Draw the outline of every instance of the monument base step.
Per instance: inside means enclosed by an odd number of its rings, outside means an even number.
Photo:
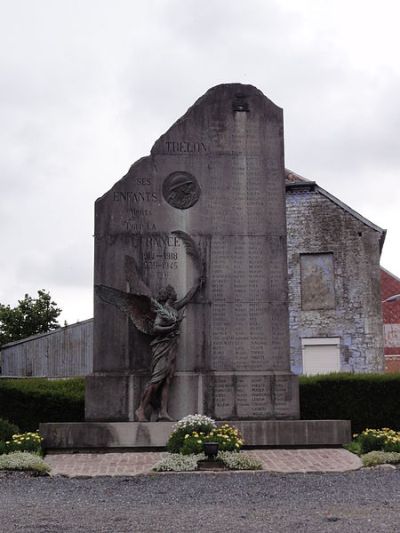
[[[167,422],[81,422],[79,423],[50,423],[40,424],[40,432],[44,439],[43,444],[44,448],[49,450],[66,449],[97,449],[164,448],[175,423]],[[351,423],[347,420],[234,420],[232,421],[218,421],[218,424],[228,423],[238,428],[244,437],[245,445],[254,447],[269,446],[279,447],[294,446],[338,446],[351,442]]]

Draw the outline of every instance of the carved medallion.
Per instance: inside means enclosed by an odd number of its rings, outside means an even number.
[[[163,184],[162,190],[164,198],[172,207],[183,210],[192,207],[199,199],[201,192],[200,187],[195,177],[189,173],[178,171],[168,175]]]

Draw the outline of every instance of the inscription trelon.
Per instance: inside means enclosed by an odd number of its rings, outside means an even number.
[[[285,196],[282,111],[253,86],[230,84],[217,86],[206,93],[154,145],[150,156],[140,159],[96,204],[95,227],[95,286],[104,287],[95,293],[94,374],[87,379],[86,420],[135,420],[178,419],[184,415],[202,412],[221,420],[250,420],[299,418],[298,379],[290,373],[287,289]],[[181,300],[185,298],[185,312],[177,310],[173,356],[167,356],[168,379],[154,389],[155,339],[161,336],[154,308],[152,322],[147,330],[137,326],[137,308],[129,311],[106,294],[117,294],[129,303],[139,296],[157,300],[156,295],[169,285]]]

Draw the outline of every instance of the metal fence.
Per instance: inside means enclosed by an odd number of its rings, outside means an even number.
[[[76,323],[44,334],[37,335],[3,346],[0,356],[1,372],[1,377],[63,377],[84,376],[92,372],[93,364],[93,318],[85,321]]]

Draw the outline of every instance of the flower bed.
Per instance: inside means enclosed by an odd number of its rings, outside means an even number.
[[[204,415],[196,414],[186,416],[175,424],[167,444],[169,455],[154,466],[153,470],[160,472],[165,471],[173,471],[180,472],[197,470],[200,462],[205,464],[204,444],[210,442],[217,442],[219,448],[217,459],[214,463],[215,467],[222,466],[228,469],[241,470],[256,470],[262,468],[261,462],[243,453],[239,453],[244,441],[238,429],[227,424],[219,425],[212,419]],[[208,461],[211,468],[214,461]]]
[[[37,453],[33,453],[16,451],[8,454],[0,455],[0,470],[10,470],[31,471],[41,475],[49,474],[50,468]]]
[[[354,451],[358,451],[359,453],[364,454],[373,451],[396,452],[400,452],[400,432],[387,428],[380,429],[366,429],[362,432],[353,436],[354,438],[352,445],[354,447]]]
[[[172,453],[179,453],[185,455],[198,454],[204,452],[204,442],[217,442],[219,446],[219,451],[239,451],[243,444],[243,440],[238,430],[227,424],[218,427],[214,420],[204,415],[195,414],[185,417],[176,423],[170,436],[167,445],[168,451]]]
[[[38,432],[28,432],[26,433],[16,434],[12,435],[10,439],[5,441],[0,441],[0,454],[6,454],[17,451],[24,452],[33,452],[39,454],[42,452],[41,447],[41,443],[43,439]]]

